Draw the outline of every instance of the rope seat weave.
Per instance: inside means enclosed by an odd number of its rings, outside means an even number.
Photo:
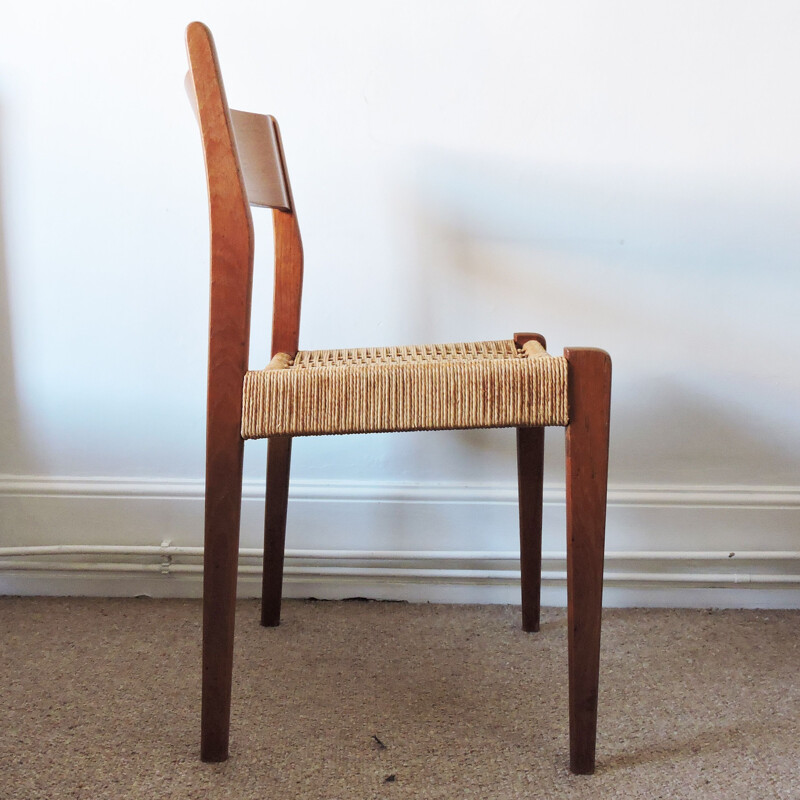
[[[295,356],[279,352],[264,370],[246,372],[243,389],[242,438],[249,439],[283,435],[290,436],[468,428],[534,426],[564,426],[568,423],[566,358],[550,356],[535,339],[518,349],[513,340],[483,342],[340,350],[299,351]]]

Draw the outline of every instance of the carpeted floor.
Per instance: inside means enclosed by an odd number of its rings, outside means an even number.
[[[255,602],[241,602],[237,622],[231,760],[210,766],[198,761],[200,607],[197,601],[0,598],[0,681],[0,799],[5,800],[216,798],[300,799],[435,798],[735,798],[739,800],[800,797],[800,612],[608,610],[604,618],[597,773],[590,777],[570,775],[567,768],[566,617],[563,610],[546,610],[540,634],[521,633],[517,608],[401,604],[397,603],[286,601],[280,629],[261,629]]]

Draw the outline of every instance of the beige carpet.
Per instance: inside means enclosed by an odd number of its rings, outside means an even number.
[[[388,603],[287,601],[282,627],[266,631],[257,624],[257,604],[243,601],[238,612],[231,760],[216,766],[198,761],[200,607],[197,601],[1,598],[0,799],[133,798],[337,799],[354,798],[735,798],[739,800],[800,797],[800,612],[607,610],[604,621],[597,773],[591,777],[574,777],[567,771],[566,650],[564,611],[546,611],[540,634],[521,633],[517,608],[415,605]]]

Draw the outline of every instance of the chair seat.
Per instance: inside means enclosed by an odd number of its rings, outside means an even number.
[[[567,359],[548,355],[537,341],[529,341],[520,349],[510,340],[484,342],[341,350],[300,351],[294,356],[279,352],[265,369],[245,373],[241,437],[249,439],[286,435],[295,436],[421,430],[568,425]]]

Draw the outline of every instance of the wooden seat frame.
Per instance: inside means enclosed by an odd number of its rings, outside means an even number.
[[[200,22],[189,24],[186,37],[190,66],[189,86],[202,133],[210,207],[211,287],[206,459],[202,675],[201,759],[217,762],[228,758],[234,630],[244,441],[241,436],[243,379],[247,370],[254,247],[250,204],[273,209],[275,268],[272,353],[297,353],[303,269],[303,250],[278,128],[273,118],[229,110],[210,30]],[[609,428],[611,364],[607,352],[589,348],[567,348],[569,422],[566,428],[566,490],[570,767],[574,773],[592,773],[595,756]],[[517,428],[522,608],[522,627],[526,632],[539,630],[544,428]],[[279,624],[292,438],[278,435],[268,441],[263,579],[262,626]],[[538,334],[517,334],[517,345],[534,338],[545,344]]]

